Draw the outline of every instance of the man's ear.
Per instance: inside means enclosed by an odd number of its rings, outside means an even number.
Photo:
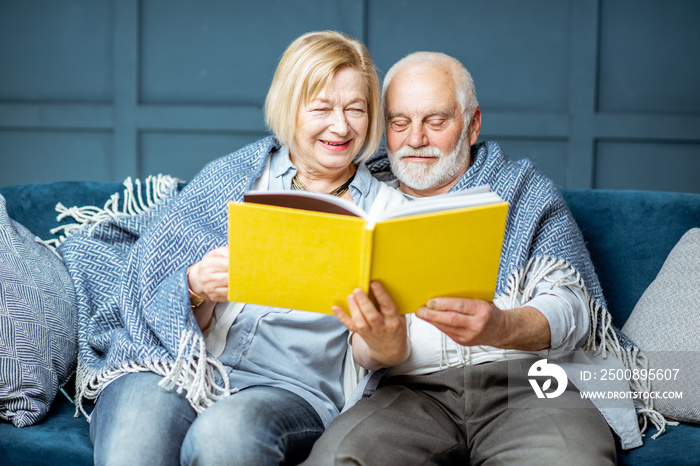
[[[479,106],[474,111],[470,120],[469,129],[468,136],[469,134],[469,145],[472,146],[477,142],[480,133],[481,123],[481,111]]]

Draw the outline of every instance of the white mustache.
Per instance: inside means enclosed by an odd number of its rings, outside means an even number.
[[[394,153],[394,155],[401,158],[410,157],[435,158],[439,158],[445,155],[440,151],[440,150],[434,147],[430,146],[419,148],[413,148],[409,146],[404,146]]]

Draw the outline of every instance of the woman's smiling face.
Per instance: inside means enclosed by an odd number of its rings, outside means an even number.
[[[290,157],[294,164],[304,166],[307,170],[315,172],[336,171],[347,167],[362,148],[366,138],[369,122],[367,96],[367,85],[360,72],[351,68],[343,68],[338,71],[325,87],[305,105],[300,108],[297,120],[296,146]]]

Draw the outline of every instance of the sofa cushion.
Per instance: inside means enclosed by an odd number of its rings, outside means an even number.
[[[618,466],[657,466],[662,465],[685,466],[697,466],[700,455],[700,428],[689,424],[682,424],[674,427],[667,427],[664,434],[656,438],[651,437],[657,432],[653,427],[645,434],[643,446],[632,450],[618,451],[617,462]]]
[[[93,448],[90,438],[88,421],[83,416],[75,417],[75,406],[60,395],[56,399],[44,420],[37,424],[22,429],[18,429],[8,423],[0,423],[0,464],[4,465],[31,466],[52,466],[59,465],[82,466],[93,466]],[[89,413],[92,406],[86,406]]]
[[[653,391],[663,392],[681,392],[682,398],[659,398],[654,400],[654,407],[667,417],[685,422],[700,422],[700,374],[697,370],[700,365],[700,280],[700,228],[694,228],[686,232],[670,253],[657,276],[641,297],[623,328],[624,332],[637,343],[648,359]]]
[[[46,415],[60,387],[67,382],[75,368],[77,353],[77,304],[71,279],[61,259],[51,250],[37,242],[35,235],[7,214],[5,198],[0,194],[0,418],[11,421],[16,427],[24,427],[36,423]]]
[[[626,322],[639,299],[658,273],[671,249],[689,229],[700,226],[700,194],[641,191],[632,191],[589,189],[569,189],[562,192],[582,232],[596,269],[614,324],[621,328]]]

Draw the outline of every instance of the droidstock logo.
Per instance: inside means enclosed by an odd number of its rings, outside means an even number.
[[[528,377],[547,377],[540,388],[538,380],[531,378],[528,379],[535,393],[538,398],[555,398],[561,395],[566,389],[568,381],[567,375],[563,369],[557,365],[552,363],[548,363],[546,359],[541,359],[534,363],[530,368],[528,372]],[[548,392],[552,385],[552,379],[556,379],[557,383],[556,389],[551,392]]]

